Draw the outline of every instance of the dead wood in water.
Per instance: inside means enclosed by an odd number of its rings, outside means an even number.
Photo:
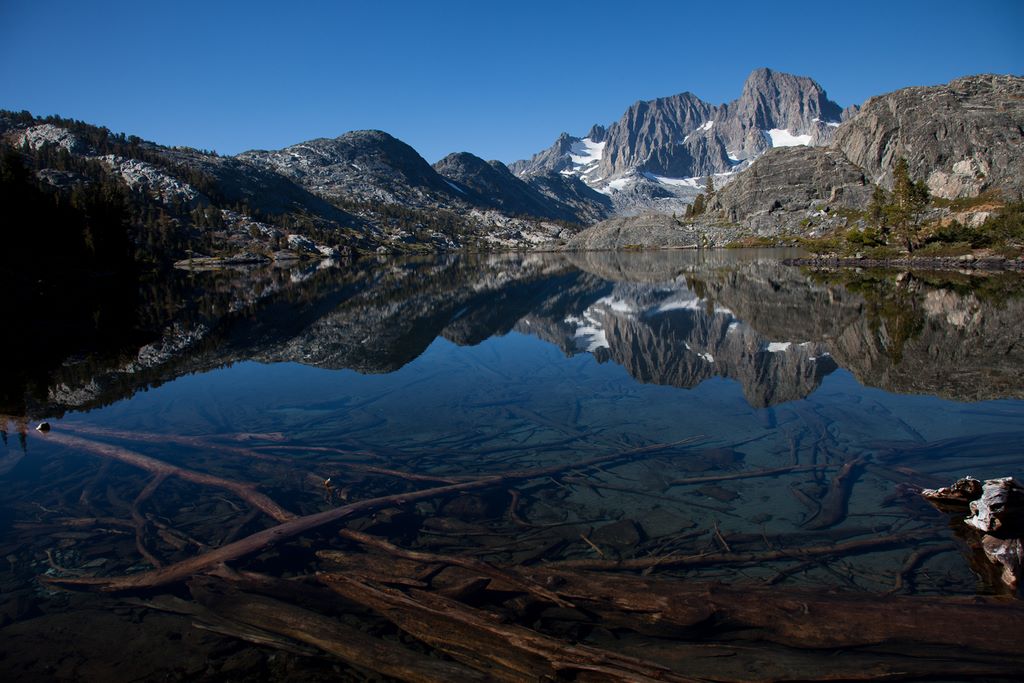
[[[283,636],[317,648],[349,663],[381,674],[416,683],[448,683],[452,681],[487,681],[485,676],[458,663],[442,661],[413,651],[398,642],[374,637],[336,620],[283,601],[264,596],[230,590],[209,581],[198,581],[191,584],[191,592],[198,602],[222,619]]]
[[[157,459],[114,445],[51,431],[45,436],[47,440],[102,457],[118,461],[165,477],[172,476],[189,482],[230,491],[278,522],[282,522],[295,518],[294,514],[284,509],[268,497],[258,491],[256,485],[246,482],[241,482],[199,472],[167,463]]]
[[[490,680],[516,682],[549,677],[555,679],[574,673],[578,675],[595,674],[606,680],[692,682],[698,679],[678,674],[667,668],[636,658],[581,644],[573,644],[515,624],[502,623],[486,613],[449,598],[414,589],[408,593],[355,580],[340,574],[320,574],[317,578],[329,588],[351,601],[375,610],[404,631],[460,662],[486,673]]]
[[[457,556],[444,556],[431,553],[403,549],[384,540],[361,532],[346,529],[339,532],[342,537],[383,551],[391,555],[416,561],[446,565],[458,566],[504,582],[518,589],[561,606],[571,606],[571,604],[540,585],[480,560]]]
[[[927,558],[940,553],[957,550],[957,546],[952,543],[942,543],[926,546],[918,549],[908,556],[901,568],[896,580],[894,587],[891,592],[897,593],[904,589],[908,584],[913,573],[918,566]]]
[[[548,477],[570,469],[611,462],[644,453],[650,453],[694,442],[696,437],[667,444],[658,444],[621,451],[580,461],[484,476],[472,481],[367,499],[317,513],[293,518],[229,544],[179,562],[152,571],[117,577],[47,578],[46,583],[71,588],[75,587],[105,591],[123,591],[150,588],[177,582],[222,563],[255,553],[275,544],[328,524],[337,522],[347,517],[383,508],[465,491],[487,488],[523,480]],[[132,463],[139,462],[156,471],[164,471],[181,476],[178,468],[111,445],[111,457],[125,458]],[[106,446],[85,440],[61,435],[61,439],[69,445]],[[184,470],[190,475],[206,481],[207,475]],[[218,478],[209,477],[210,481],[224,482]]]
[[[701,554],[657,556],[619,560],[567,560],[551,562],[548,566],[567,569],[618,570],[638,570],[654,568],[679,568],[725,564],[759,563],[771,561],[843,555],[902,545],[909,542],[938,536],[936,531],[910,532],[829,545],[762,551],[740,552],[709,552]]]
[[[965,647],[982,652],[1018,652],[1020,624],[1024,623],[1024,603],[980,596],[966,598],[893,596],[853,593],[831,593],[750,585],[727,585],[682,582],[674,579],[570,572],[549,566],[519,570],[523,575],[552,586],[578,606],[605,615],[632,615],[636,623],[663,624],[691,627],[715,619],[732,625],[763,629],[773,640],[790,646],[817,648],[853,647],[896,642]]]
[[[828,465],[794,465],[792,466],[736,472],[709,476],[693,477],[671,480],[667,486],[678,486],[712,482],[750,478],[772,477],[777,475],[795,472],[824,469],[829,469]]]
[[[136,547],[140,554],[151,564],[155,567],[160,567],[164,564],[149,551],[146,545],[146,529],[148,522],[141,512],[141,507],[152,495],[169,475],[165,473],[158,473],[137,496],[131,507],[131,514],[135,530]]]
[[[845,464],[830,482],[829,488],[821,502],[821,507],[818,513],[802,525],[808,529],[824,529],[839,523],[846,517],[848,501],[851,493],[852,486],[863,460],[857,459]]]

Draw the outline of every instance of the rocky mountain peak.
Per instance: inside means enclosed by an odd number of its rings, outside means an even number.
[[[585,137],[595,143],[599,143],[604,142],[607,135],[607,129],[603,126],[595,123]]]
[[[357,130],[332,139],[322,138],[308,141],[275,151],[250,151],[237,156],[243,161],[270,169],[293,180],[314,193],[324,196],[345,196],[364,201],[402,203],[412,206],[422,206],[451,199],[455,192],[411,146],[383,131],[377,130]]]
[[[840,122],[842,109],[828,98],[824,88],[811,78],[779,72],[766,68],[758,68],[750,74],[744,84],[742,95],[733,105],[738,116],[754,127],[764,130],[777,129],[789,129],[794,126],[808,127],[813,121]]]

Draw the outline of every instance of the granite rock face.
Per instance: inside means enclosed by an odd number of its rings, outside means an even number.
[[[574,144],[578,144],[583,139],[574,137],[563,131],[552,146],[535,154],[528,160],[521,160],[514,162],[509,165],[510,170],[517,175],[524,177],[537,174],[555,173],[572,168],[571,153]],[[592,129],[604,129],[596,125]]]
[[[1018,76],[978,75],[962,78],[940,86],[907,88],[869,99],[858,114],[842,125],[835,137],[835,146],[852,162],[866,171],[870,180],[887,188],[892,187],[892,172],[896,159],[904,156],[908,161],[912,177],[925,179],[933,195],[947,198],[970,197],[991,188],[1015,200],[1024,189],[1024,79]]]
[[[488,162],[469,153],[452,153],[434,164],[434,169],[458,191],[475,204],[505,210],[515,214],[527,214],[548,218],[561,218],[565,215],[548,205],[546,199],[521,180],[517,178],[499,161]]]
[[[605,250],[635,247],[652,248],[695,248],[726,245],[741,238],[796,235],[807,231],[802,228],[812,222],[820,226],[846,220],[838,216],[844,209],[861,210],[869,203],[873,187],[867,180],[864,173],[835,149],[803,146],[770,150],[732,182],[716,193],[704,215],[694,220],[686,220],[677,215],[651,213],[614,217],[584,230],[569,241],[566,247],[571,250]]]
[[[864,209],[870,201],[873,187],[861,170],[836,149],[815,147],[790,147],[770,150],[727,186],[717,193],[709,205],[709,213],[720,212],[727,221],[753,228],[757,234],[774,234],[791,223],[794,213],[811,210],[815,213],[838,207],[857,209]]]
[[[694,226],[688,226],[671,215],[656,213],[647,213],[639,215],[616,217],[603,221],[581,232],[568,241],[565,248],[570,251],[598,251],[624,249],[640,247],[649,248],[699,248],[702,244],[703,233]]]

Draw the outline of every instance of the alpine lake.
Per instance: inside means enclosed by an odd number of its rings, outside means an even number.
[[[939,511],[918,494],[968,475],[981,479],[1022,475],[1024,456],[1024,277],[1014,273],[817,270],[785,265],[786,250],[391,257],[229,271],[181,272],[86,307],[74,320],[41,317],[20,331],[21,345],[4,372],[0,463],[0,674],[5,681],[502,680],[1020,680],[1024,609],[958,511]]]

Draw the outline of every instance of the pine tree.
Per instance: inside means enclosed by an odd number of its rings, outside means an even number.
[[[887,222],[889,199],[885,190],[879,186],[875,186],[868,209],[868,220],[871,226],[875,228],[880,232],[884,234],[888,229]]]
[[[893,198],[888,210],[889,220],[899,238],[903,241],[908,253],[913,251],[919,229],[921,217],[929,202],[930,198],[927,188],[923,181],[914,182],[910,177],[909,168],[906,159],[901,157],[896,163],[894,170],[894,177]]]
[[[690,207],[691,211],[690,216],[698,216],[704,213],[705,209],[705,197],[703,194],[699,194],[695,199],[693,203]]]

